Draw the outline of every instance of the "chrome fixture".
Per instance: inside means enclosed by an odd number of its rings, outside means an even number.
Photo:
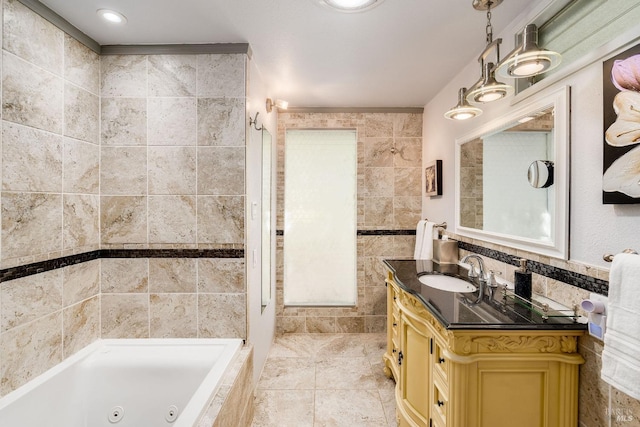
[[[614,255],[612,254],[607,254],[603,255],[603,260],[607,262],[612,262],[614,257]],[[634,254],[638,254],[638,252],[632,249],[626,249],[621,252],[621,253]]]
[[[524,28],[522,43],[511,52],[507,56],[497,67],[497,72],[500,76],[505,77],[525,78],[534,76],[548,71],[558,66],[561,61],[561,54],[538,47],[538,30],[536,24],[529,24]]]
[[[482,114],[482,110],[469,104],[466,99],[466,95],[467,91],[466,88],[460,88],[458,96],[458,104],[454,107],[449,110],[445,113],[445,117],[449,119],[456,120],[464,120],[472,118],[478,116]]]
[[[271,98],[267,98],[266,101],[266,109],[267,113],[269,113],[273,111],[274,107],[278,109],[285,110],[288,108],[288,102],[280,99],[276,99],[274,102]]]
[[[471,278],[479,278],[480,283],[484,283],[486,280],[484,269],[484,265],[483,260],[479,255],[473,254],[469,254],[462,258],[460,262],[464,264],[469,264],[470,266],[468,277]],[[479,270],[479,273],[476,273],[475,269],[472,264],[467,262],[471,259],[475,259],[477,262]]]
[[[259,114],[259,112],[256,112],[255,118],[251,118],[250,116],[249,123],[249,127],[254,126],[255,130],[260,131],[264,128],[261,125],[258,129],[257,123],[257,119]]]
[[[511,52],[505,59],[501,60],[500,51],[501,38],[493,40],[493,29],[491,21],[491,10],[501,4],[503,0],[473,0],[472,5],[478,11],[486,11],[487,23],[485,28],[486,38],[486,46],[478,59],[481,66],[481,78],[468,90],[460,88],[458,105],[446,112],[444,117],[454,120],[463,120],[476,117],[483,112],[478,108],[474,108],[470,104],[477,105],[495,101],[511,95],[514,91],[513,86],[496,81],[496,74],[501,77],[512,78],[528,78],[545,72],[554,68],[560,63],[561,55],[538,47],[538,36],[537,27],[533,24],[527,25],[524,30],[522,43]],[[495,62],[485,62],[494,51],[495,53]]]

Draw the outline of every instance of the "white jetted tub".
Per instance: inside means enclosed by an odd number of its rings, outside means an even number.
[[[242,339],[122,339],[97,341],[13,392],[0,399],[0,426],[9,427],[194,427],[216,393],[223,376],[242,348]]]

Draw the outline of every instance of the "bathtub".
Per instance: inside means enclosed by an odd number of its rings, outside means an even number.
[[[0,427],[162,427],[195,427],[217,392],[223,376],[242,348],[242,339],[121,339],[117,340],[99,340],[4,397],[0,401]]]

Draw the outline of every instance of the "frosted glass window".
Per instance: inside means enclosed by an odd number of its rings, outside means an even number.
[[[290,130],[286,132],[285,147],[284,234],[284,304],[302,306],[353,306],[356,302],[356,279],[357,161],[356,130]]]

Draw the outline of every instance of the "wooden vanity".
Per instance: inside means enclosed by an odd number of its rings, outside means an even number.
[[[576,427],[578,420],[578,368],[585,360],[577,353],[578,337],[584,334],[585,326],[568,317],[546,319],[524,313],[510,312],[493,299],[473,306],[465,295],[429,288],[419,282],[416,261],[385,260],[387,271],[387,350],[384,356],[386,375],[395,379],[398,423],[400,427]]]

